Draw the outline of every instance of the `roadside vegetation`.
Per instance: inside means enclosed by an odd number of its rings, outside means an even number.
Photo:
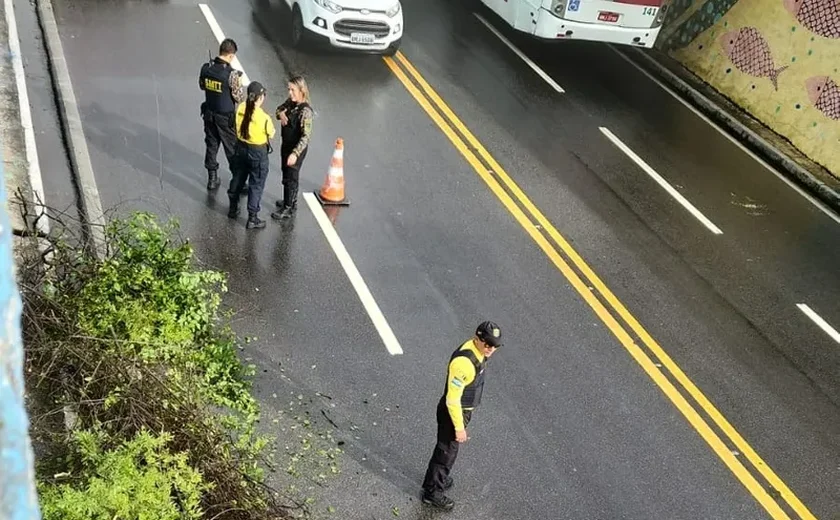
[[[177,222],[160,223],[150,214],[136,213],[125,219],[113,219],[106,228],[107,252],[101,260],[77,247],[77,240],[55,223],[46,254],[29,252],[18,265],[18,277],[24,303],[23,320],[29,414],[32,419],[40,502],[44,520],[133,519],[178,520],[264,520],[306,516],[313,499],[271,487],[266,473],[278,469],[272,452],[273,439],[259,431],[260,409],[250,389],[255,367],[241,363],[237,352],[242,343],[229,326],[231,313],[222,311],[222,296],[226,290],[225,274],[197,267],[190,243],[176,238]],[[326,435],[302,431],[283,434],[288,456],[293,460]],[[337,450],[328,446],[311,449],[322,455],[317,473],[337,473]],[[281,464],[279,472],[300,473],[299,464]]]

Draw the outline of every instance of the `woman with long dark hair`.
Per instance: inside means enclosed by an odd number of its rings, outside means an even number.
[[[249,215],[246,229],[260,229],[265,227],[265,221],[259,219],[260,204],[269,169],[269,155],[271,151],[270,139],[274,137],[276,130],[273,122],[268,114],[261,108],[267,91],[259,82],[254,81],[249,84],[247,91],[247,100],[237,107],[236,116],[237,142],[235,160],[235,171],[228,192],[230,203],[229,218],[237,218],[239,213],[239,194],[248,180],[248,201],[247,206]]]
[[[276,109],[276,118],[281,121],[281,156],[282,178],[284,199],[276,201],[277,211],[271,214],[271,218],[278,219],[291,218],[296,210],[299,180],[299,173],[308,150],[312,129],[313,110],[310,105],[310,96],[308,87],[305,80],[302,76],[292,76],[288,83],[289,98]]]

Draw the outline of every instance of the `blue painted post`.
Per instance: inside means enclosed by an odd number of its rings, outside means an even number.
[[[7,195],[2,160],[0,160],[0,202],[2,206],[0,216],[0,520],[41,520],[34,483],[33,457],[28,429],[29,421],[24,404],[23,351],[21,332],[21,318],[22,302],[16,283],[14,268],[12,227],[6,208]]]

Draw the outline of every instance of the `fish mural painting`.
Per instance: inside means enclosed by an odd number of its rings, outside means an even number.
[[[818,35],[827,38],[840,38],[840,0],[783,0],[785,9],[796,18],[796,20],[809,30]]]
[[[752,117],[788,141],[810,159],[840,179],[840,0],[674,0],[668,14],[672,25],[657,46],[709,86],[718,91]]]
[[[778,91],[778,76],[789,67],[788,66],[776,67],[769,45],[765,39],[755,27],[744,27],[738,30],[729,31],[720,36],[719,42],[723,49],[724,53],[738,70],[753,77],[766,77],[772,82],[774,89]]]
[[[836,82],[827,76],[815,76],[806,80],[805,84],[808,96],[815,108],[829,118],[835,120],[840,121],[840,85]]]

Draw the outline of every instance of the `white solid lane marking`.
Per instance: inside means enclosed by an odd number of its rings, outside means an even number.
[[[403,354],[403,350],[393,332],[343,244],[335,229],[313,193],[308,192],[303,194],[305,200],[321,228],[327,240],[351,282],[367,312],[385,344],[386,348],[391,355]]]
[[[473,13],[476,18],[480,21],[496,36],[507,46],[555,90],[560,93],[565,93],[564,89],[557,84],[551,77],[515,46],[503,35],[494,27],[480,15],[477,13]]]
[[[198,4],[208,23],[214,35],[220,44],[225,38],[225,36],[210,8],[207,4]],[[237,57],[234,57],[231,64],[233,68],[243,72],[242,77],[242,85],[247,87],[250,82],[249,79]]]
[[[33,123],[27,89],[19,37],[14,9],[13,0],[5,0],[4,5],[10,52],[17,90],[21,123],[24,131],[25,154],[28,164],[28,176],[36,208],[39,215],[36,225],[40,233],[48,235],[50,231],[49,217],[45,208],[46,203]],[[45,244],[41,243],[41,248],[45,247]]]
[[[390,354],[395,355],[403,354],[402,348],[350,256],[334,228],[313,193],[304,193],[303,197],[315,217],[344,270]],[[207,4],[198,4],[202,11],[216,38],[220,43],[225,37],[223,32]],[[238,59],[234,59],[232,65],[237,69],[243,71],[243,84],[247,86],[248,80]]]
[[[677,100],[730,141],[756,161],[767,169],[793,189],[835,222],[840,223],[840,215],[838,215],[796,183],[780,172],[717,124],[657,78],[651,74],[617,49],[610,44],[611,49]]]
[[[797,307],[833,339],[838,343],[840,343],[840,333],[835,329],[814,311],[807,305],[801,302]]]
[[[707,218],[643,160],[628,147],[616,136],[611,131],[604,127],[599,127],[600,131],[616,146],[635,162],[639,166],[685,208],[706,227],[715,234],[719,235],[724,233],[718,227]]]

